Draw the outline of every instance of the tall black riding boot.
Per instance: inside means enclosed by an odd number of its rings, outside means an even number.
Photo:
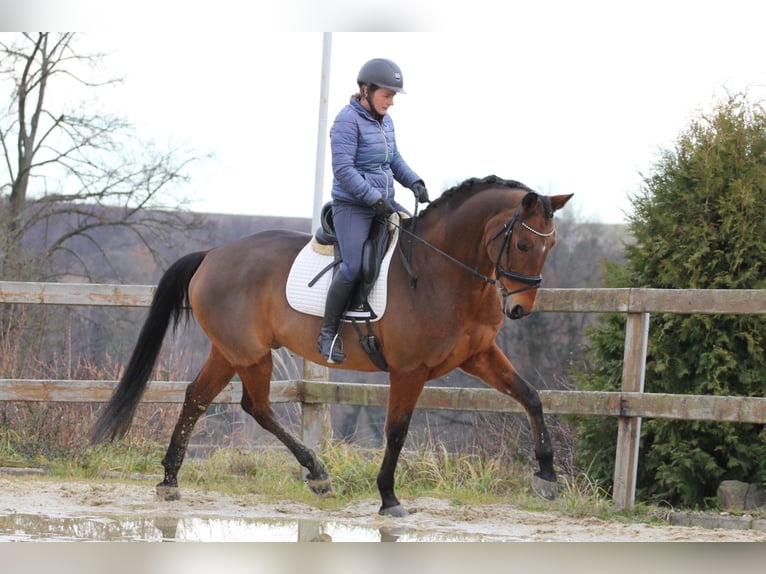
[[[352,291],[357,282],[357,279],[348,281],[342,271],[338,271],[333,278],[326,299],[324,319],[316,345],[317,349],[327,360],[331,364],[339,364],[345,361],[346,357],[343,352],[341,340],[338,336],[338,328]]]

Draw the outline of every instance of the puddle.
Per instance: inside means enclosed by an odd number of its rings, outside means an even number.
[[[0,541],[81,541],[230,542],[466,542],[493,541],[522,541],[517,537],[450,533],[425,531],[407,528],[367,528],[340,523],[308,520],[246,519],[223,519],[204,517],[137,517],[53,516],[13,513],[0,516]]]

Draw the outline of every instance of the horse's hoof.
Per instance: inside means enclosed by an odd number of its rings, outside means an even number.
[[[403,535],[407,533],[407,528],[401,527],[381,527],[379,530],[381,542],[395,542]]]
[[[158,484],[156,487],[156,494],[158,499],[165,501],[173,501],[180,500],[181,497],[180,490],[177,486],[173,486]]]
[[[390,516],[399,518],[409,516],[409,512],[400,504],[399,505],[388,507],[387,508],[381,507],[378,514],[385,516]]]
[[[333,495],[333,490],[330,479],[326,478],[321,480],[313,479],[307,479],[307,484],[311,491],[315,494],[321,497],[329,497]]]
[[[541,497],[547,500],[555,500],[558,496],[558,485],[557,481],[546,480],[536,475],[533,475],[532,486],[535,492]]]

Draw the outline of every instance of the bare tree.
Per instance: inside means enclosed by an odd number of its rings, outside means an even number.
[[[96,89],[121,81],[107,76],[103,67],[105,54],[79,52],[74,33],[40,33],[0,35],[0,88],[8,88],[9,100],[4,110],[0,109],[0,141],[2,152],[0,172],[0,273],[4,279],[52,279],[66,274],[93,279],[94,269],[109,268],[109,259],[102,245],[103,237],[118,230],[132,232],[160,265],[157,246],[199,224],[192,215],[182,212],[183,202],[173,195],[173,185],[187,180],[188,164],[201,158],[184,149],[159,150],[151,143],[137,139],[133,126],[122,117],[97,111]]]

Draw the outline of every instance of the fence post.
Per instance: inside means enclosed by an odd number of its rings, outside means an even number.
[[[641,417],[619,416],[618,421],[618,431],[614,478],[613,501],[617,507],[630,510],[634,507],[641,424]],[[644,386],[649,324],[649,313],[628,313],[627,317],[622,384],[622,392],[643,392]],[[625,406],[621,405],[621,413]]]
[[[330,405],[309,403],[301,401],[301,428],[302,440],[308,448],[316,450],[322,445],[324,441],[330,438],[332,430],[330,415]],[[325,366],[320,365],[304,359],[303,364],[303,380],[322,381],[327,382],[329,378],[329,369]]]

